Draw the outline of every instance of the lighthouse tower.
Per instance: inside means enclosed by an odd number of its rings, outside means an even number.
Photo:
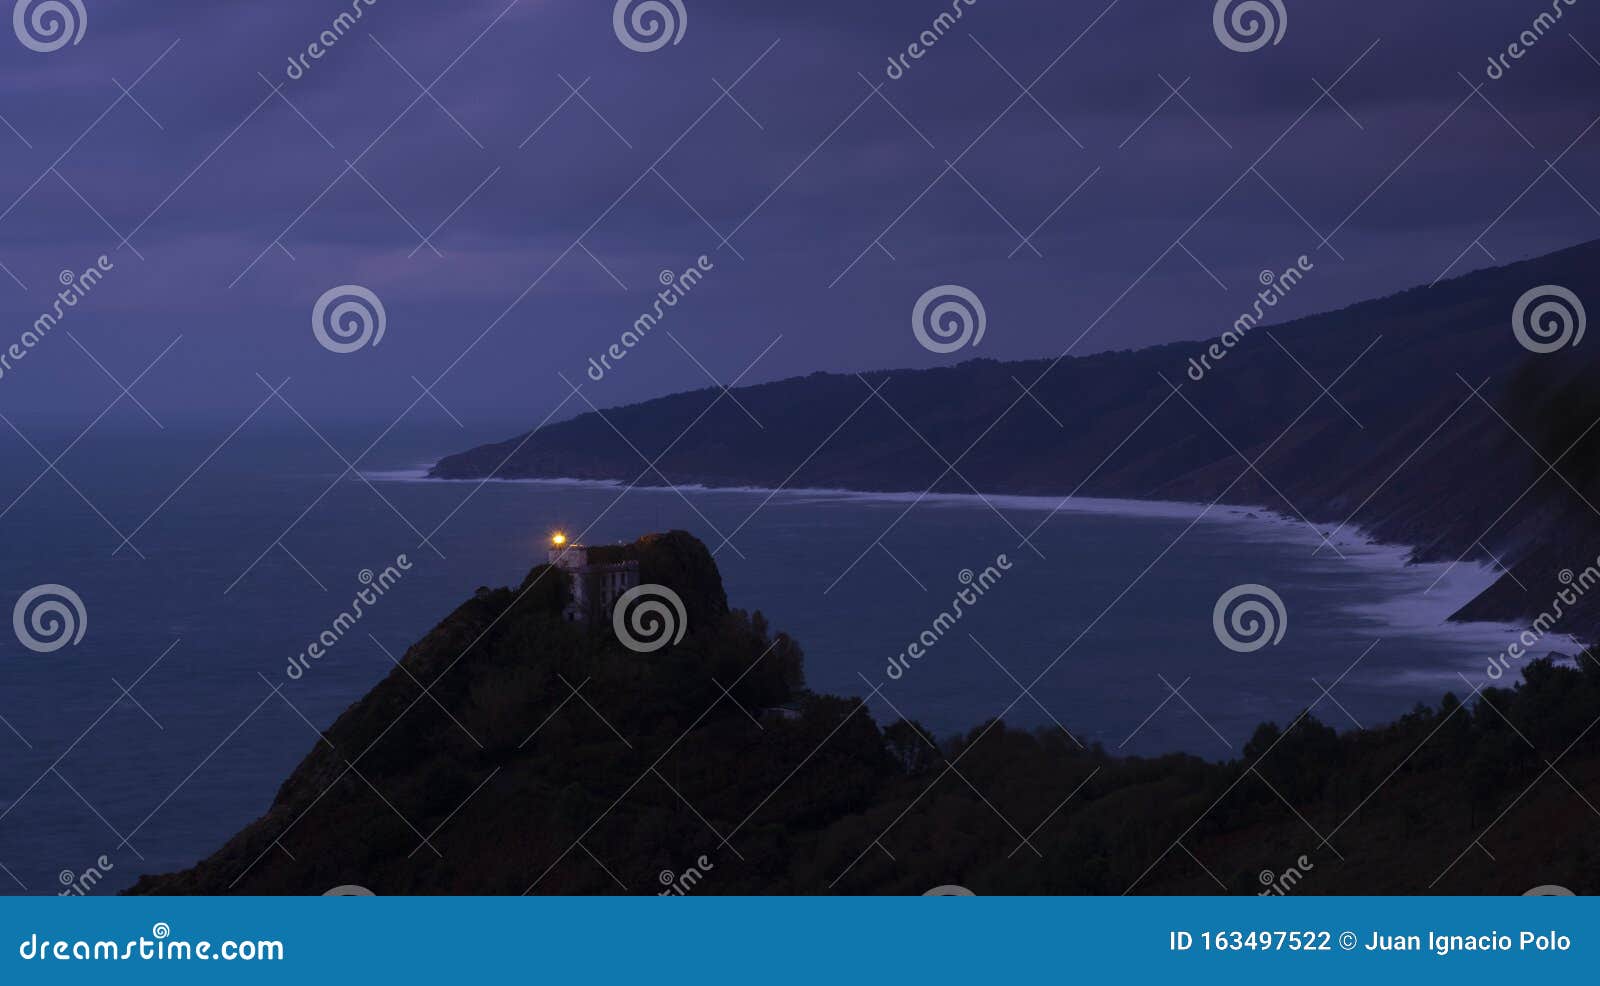
[[[592,625],[607,621],[619,598],[629,590],[639,585],[639,569],[637,560],[622,559],[616,546],[592,547],[570,542],[564,534],[558,532],[551,536],[547,562],[567,576],[570,590],[569,601],[562,616],[569,622],[585,622]]]

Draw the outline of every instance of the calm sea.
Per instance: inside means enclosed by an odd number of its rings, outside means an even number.
[[[1339,558],[1302,525],[1221,509],[1195,524],[1196,508],[1174,505],[1057,502],[1022,498],[867,496],[840,493],[632,489],[602,484],[420,482],[417,467],[441,454],[514,433],[514,426],[472,433],[401,426],[341,479],[377,432],[315,434],[278,423],[248,427],[224,444],[225,432],[96,429],[47,470],[77,433],[24,425],[37,453],[8,429],[0,434],[0,616],[34,586],[61,584],[81,597],[88,623],[81,643],[43,654],[23,647],[9,626],[0,637],[0,892],[50,894],[104,857],[112,866],[96,893],[124,887],[140,874],[188,866],[260,814],[324,726],[392,669],[394,658],[481,585],[515,584],[543,555],[546,536],[557,527],[600,543],[669,528],[689,529],[714,549],[733,605],[760,611],[804,646],[810,686],[819,691],[866,696],[878,718],[913,717],[946,736],[1000,715],[1017,727],[1067,728],[1083,742],[1143,755],[1181,750],[1216,759],[1235,754],[1261,720],[1285,722],[1315,702],[1318,717],[1340,728],[1376,724],[1451,690],[1465,695],[1509,637],[1505,627],[1444,627],[1442,618],[1491,578],[1478,567],[1403,566],[1403,553],[1342,539]],[[1272,587],[1289,614],[1282,642],[1247,654],[1224,648],[1212,627],[1218,597],[1245,582]],[[404,553],[412,569],[298,682],[286,677],[287,664],[351,605],[365,571],[381,571]],[[945,619],[966,577],[994,566],[999,576],[957,620]],[[892,680],[889,662],[917,642],[922,654]]]

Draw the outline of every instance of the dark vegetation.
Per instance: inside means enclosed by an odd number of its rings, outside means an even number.
[[[1600,791],[1600,665],[1586,655],[1575,669],[1533,663],[1515,688],[1485,690],[1469,707],[1451,697],[1382,728],[1340,735],[1312,715],[1259,729],[1238,760],[1218,764],[1183,755],[1137,760],[1081,748],[1063,731],[1023,733],[993,721],[941,742],[904,720],[880,729],[857,700],[806,693],[800,646],[752,614],[729,608],[714,562],[698,540],[676,531],[624,549],[687,601],[690,631],[680,644],[647,657],[623,649],[607,630],[562,623],[563,584],[541,565],[519,589],[483,589],[407,652],[403,664],[337,720],[282,787],[267,813],[190,871],[141,879],[133,894],[313,894],[355,883],[382,894],[656,893],[660,874],[709,863],[693,893],[915,893],[955,882],[984,894],[1256,893],[1263,874],[1299,870],[1294,893],[1518,893],[1551,882],[1584,894],[1600,891],[1594,793]],[[792,703],[798,716],[770,711]]]

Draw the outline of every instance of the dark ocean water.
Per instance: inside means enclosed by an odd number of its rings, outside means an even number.
[[[908,508],[915,497],[620,488],[601,484],[431,483],[414,480],[421,462],[516,430],[396,429],[359,464],[367,479],[338,476],[378,432],[329,433],[335,452],[308,430],[250,426],[223,445],[226,432],[95,430],[46,472],[77,433],[25,425],[37,453],[7,428],[0,435],[0,600],[5,611],[35,585],[64,584],[82,598],[88,625],[81,643],[44,654],[25,649],[8,627],[0,645],[0,892],[50,893],[104,856],[112,867],[97,893],[195,862],[265,810],[278,786],[332,720],[392,668],[392,659],[481,585],[515,584],[543,556],[546,534],[557,527],[601,543],[668,528],[687,528],[714,549],[733,605],[761,611],[802,643],[813,689],[856,696],[884,686],[871,708],[883,720],[909,715],[947,736],[1001,714],[1015,726],[1061,728],[1124,753],[1190,752],[1219,759],[1237,751],[1261,720],[1287,721],[1345,676],[1316,713],[1339,728],[1378,723],[1451,690],[1464,694],[1509,637],[1504,627],[1443,627],[1442,618],[1489,578],[1480,568],[1403,567],[1401,552],[1342,541],[1343,559],[1324,549],[1303,525],[1221,511],[1195,524],[1196,507],[1089,503],[1050,515],[1055,501],[934,497]],[[1289,610],[1280,644],[1242,655],[1220,645],[1211,622],[1217,597],[1241,582],[1271,585]],[[380,571],[404,553],[413,567],[302,680],[287,679],[287,664],[351,605],[363,570]],[[1003,554],[1011,568],[896,681],[885,675],[890,661],[931,628],[964,586],[962,571],[981,572]]]

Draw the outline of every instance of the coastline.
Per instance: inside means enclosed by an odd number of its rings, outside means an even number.
[[[1421,635],[1449,639],[1467,650],[1484,654],[1484,666],[1529,625],[1525,623],[1459,619],[1458,614],[1499,580],[1504,573],[1481,559],[1449,562],[1415,561],[1413,546],[1384,543],[1355,525],[1336,531],[1258,506],[1180,501],[1013,494],[970,494],[856,490],[844,488],[783,488],[686,483],[673,487],[640,484],[633,487],[638,492],[752,496],[816,502],[832,501],[909,505],[916,503],[947,509],[993,508],[1022,512],[1191,522],[1230,527],[1246,540],[1300,544],[1331,571],[1346,565],[1367,577],[1390,582],[1384,602],[1349,607],[1347,613],[1396,635]],[[520,486],[547,489],[623,490],[629,484],[615,479],[546,478],[444,478],[430,476],[431,462],[409,469],[363,471],[364,477],[378,482]],[[1563,634],[1548,634],[1539,643],[1543,654],[1571,656],[1586,646],[1580,638]],[[1415,672],[1399,671],[1395,681],[1415,681]],[[1450,675],[1438,679],[1444,685],[1461,684],[1460,678]],[[1324,534],[1336,550],[1318,551]]]

